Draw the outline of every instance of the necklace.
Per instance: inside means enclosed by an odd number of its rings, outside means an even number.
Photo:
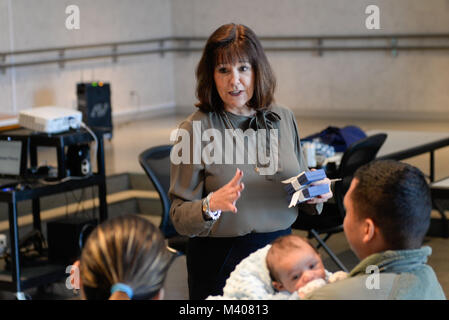
[[[224,116],[225,120],[226,123],[228,128],[234,130],[234,131],[236,130],[234,126],[230,120],[228,116],[226,111],[223,111]],[[259,174],[259,170],[260,171],[257,165],[257,158],[256,160],[256,164],[254,166],[254,171]]]

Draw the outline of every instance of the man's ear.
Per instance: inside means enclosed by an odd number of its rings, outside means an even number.
[[[275,289],[275,290],[279,292],[284,290],[284,286],[282,285],[283,284],[277,281],[272,281],[272,284]]]
[[[376,226],[375,225],[372,219],[368,218],[365,218],[363,224],[363,235],[362,240],[365,244],[373,240],[375,233]]]

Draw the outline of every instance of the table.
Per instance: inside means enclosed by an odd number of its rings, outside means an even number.
[[[98,144],[98,149],[96,153],[97,171],[88,176],[82,178],[61,180],[63,182],[56,182],[52,184],[46,184],[41,181],[30,182],[26,183],[28,187],[20,190],[13,189],[5,191],[0,191],[0,201],[8,203],[9,212],[10,238],[11,260],[12,260],[11,273],[11,281],[0,280],[0,287],[9,290],[12,288],[17,292],[18,299],[23,295],[23,289],[37,286],[60,279],[65,273],[65,266],[56,265],[42,271],[42,275],[25,279],[21,277],[22,273],[20,261],[19,246],[17,202],[25,200],[32,200],[33,217],[33,225],[34,229],[41,230],[40,210],[40,197],[51,195],[83,188],[91,186],[98,186],[99,204],[99,216],[100,222],[107,219],[106,187],[103,136],[103,131],[95,131]],[[53,146],[57,148],[58,160],[58,164],[63,166],[64,148],[70,145],[90,142],[94,140],[90,134],[83,129],[70,131],[58,134],[54,134],[34,133],[28,130],[23,129],[1,132],[0,134],[15,135],[29,135],[30,139],[30,146],[31,164],[37,164],[37,147],[42,146]],[[58,167],[58,176],[63,174],[62,169]]]
[[[383,159],[402,160],[426,153],[430,153],[430,181],[434,182],[435,176],[435,163],[434,150],[449,146],[449,132],[444,133],[440,132],[403,131],[395,130],[370,130],[365,133],[369,136],[379,133],[387,133],[387,138],[377,155],[376,159]]]
[[[431,219],[431,229],[429,234],[434,235],[441,235],[444,237],[449,237],[449,222],[444,212],[444,208],[438,203],[438,199],[449,199],[449,178],[433,183],[435,179],[435,150],[449,146],[449,132],[404,131],[400,130],[371,130],[366,132],[367,136],[371,136],[380,133],[387,133],[387,138],[377,154],[376,159],[381,160],[389,159],[398,161],[402,160],[426,153],[430,153],[430,185],[433,204],[434,208],[438,210],[442,219]],[[336,158],[343,155],[337,154]]]

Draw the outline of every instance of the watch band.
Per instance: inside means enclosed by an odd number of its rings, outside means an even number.
[[[210,199],[213,193],[212,191],[211,193],[209,193],[207,197],[203,199],[202,204],[202,208],[203,218],[206,220],[216,220],[220,217],[221,213],[221,210],[213,211],[210,210]]]

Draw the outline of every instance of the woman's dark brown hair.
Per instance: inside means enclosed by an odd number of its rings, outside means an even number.
[[[275,78],[267,58],[261,44],[254,32],[249,28],[243,25],[230,23],[219,27],[208,39],[196,71],[197,83],[196,93],[199,100],[196,106],[204,112],[214,112],[223,110],[223,103],[217,91],[214,79],[214,70],[218,64],[235,63],[241,61],[246,61],[250,63],[254,71],[254,91],[253,96],[248,103],[248,106],[253,109],[266,109],[270,107],[274,100],[274,92],[276,84]]]

